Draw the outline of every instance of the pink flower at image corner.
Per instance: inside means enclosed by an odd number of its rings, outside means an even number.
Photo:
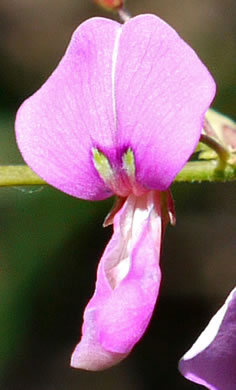
[[[182,358],[179,363],[179,370],[186,378],[211,390],[236,390],[236,286],[231,292],[223,305],[213,317],[205,329],[187,353]]]
[[[20,107],[16,121],[16,135],[19,148],[27,164],[48,183],[67,194],[89,200],[99,200],[115,195],[123,199],[114,217],[114,232],[99,263],[95,292],[85,309],[82,337],[72,356],[72,366],[90,370],[100,370],[116,364],[129,354],[135,344],[142,336],[149,322],[157,299],[161,277],[159,258],[161,243],[171,206],[166,191],[177,174],[182,168],[194,150],[199,139],[205,113],[211,103],[215,93],[215,84],[208,71],[194,52],[169,25],[154,15],[138,15],[122,25],[109,19],[93,18],[81,24],[75,32],[64,56],[58,66],[43,86]]]

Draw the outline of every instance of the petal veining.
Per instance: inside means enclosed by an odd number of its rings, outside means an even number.
[[[129,145],[134,152],[136,164],[136,173],[138,181],[146,188],[164,190],[168,188],[175,176],[181,169],[192,153],[200,136],[204,114],[210,105],[215,93],[215,84],[209,72],[188,44],[181,39],[173,28],[154,15],[140,15],[131,19],[123,27],[119,43],[119,48],[116,69],[116,82],[115,86],[117,119],[117,143],[121,149],[123,145]]]
[[[105,186],[94,166],[92,160],[92,148],[101,145],[105,148],[112,148],[114,144],[115,122],[113,108],[112,73],[114,45],[121,26],[112,20],[101,18],[93,18],[81,24],[74,34],[65,55],[56,69],[43,86],[31,97],[24,102],[18,112],[16,122],[16,132],[18,145],[25,160],[35,172],[50,184],[63,191],[72,195],[87,199],[102,199],[111,195],[111,191]]]
[[[16,125],[17,142],[24,159],[35,172],[50,184],[67,193],[84,199],[104,199],[114,192],[119,195],[123,192],[107,186],[95,168],[92,160],[94,148],[101,151],[108,159],[114,172],[122,176],[123,165],[122,156],[128,150],[132,150],[135,166],[135,178],[137,185],[132,181],[133,193],[138,188],[165,190],[188,159],[195,147],[200,135],[204,115],[212,100],[215,92],[215,85],[208,71],[191,48],[183,41],[171,27],[154,15],[141,15],[131,19],[123,25],[111,20],[100,18],[93,18],[85,22],[75,31],[65,55],[54,72],[40,89],[31,97],[24,102],[17,114]]]

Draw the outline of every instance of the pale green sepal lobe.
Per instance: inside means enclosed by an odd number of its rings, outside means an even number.
[[[129,148],[123,155],[122,157],[123,167],[125,170],[129,178],[135,177],[135,159],[133,151]]]
[[[92,149],[93,157],[93,162],[96,169],[102,179],[106,182],[110,181],[112,179],[113,175],[113,171],[109,161],[107,157],[101,152],[96,148],[94,148]]]

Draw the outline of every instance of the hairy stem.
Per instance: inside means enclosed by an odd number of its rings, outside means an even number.
[[[209,160],[211,161],[204,161],[188,162],[182,170],[176,177],[175,182],[191,182],[189,183],[198,182],[221,182],[232,181],[236,180],[236,167],[228,164],[223,167],[219,167],[218,161]],[[7,166],[0,166],[0,186],[28,186],[39,185],[46,185],[46,183],[31,170],[28,166],[24,165],[11,165]]]
[[[236,167],[228,164],[223,166],[218,164],[220,162],[213,160],[205,161],[188,162],[182,170],[177,176],[174,182],[191,182],[189,183],[198,182],[221,182],[232,181],[236,180]]]

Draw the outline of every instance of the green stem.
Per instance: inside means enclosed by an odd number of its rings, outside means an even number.
[[[236,167],[228,164],[221,168],[219,166],[217,161],[209,160],[211,161],[204,161],[188,162],[182,170],[176,177],[175,182],[201,182],[205,181],[212,182],[223,182],[236,180]],[[22,186],[45,185],[47,184],[32,171],[28,166],[24,165],[11,165],[9,166],[0,166],[0,186]]]
[[[46,184],[43,180],[36,175],[28,166],[24,165],[10,165],[8,166],[0,166],[0,186],[16,186],[37,185],[41,185]]]
[[[175,182],[221,182],[232,181],[236,180],[236,167],[228,164],[223,166],[219,166],[219,162],[214,160],[210,160],[208,161],[204,161],[188,162],[182,170],[176,177]]]

